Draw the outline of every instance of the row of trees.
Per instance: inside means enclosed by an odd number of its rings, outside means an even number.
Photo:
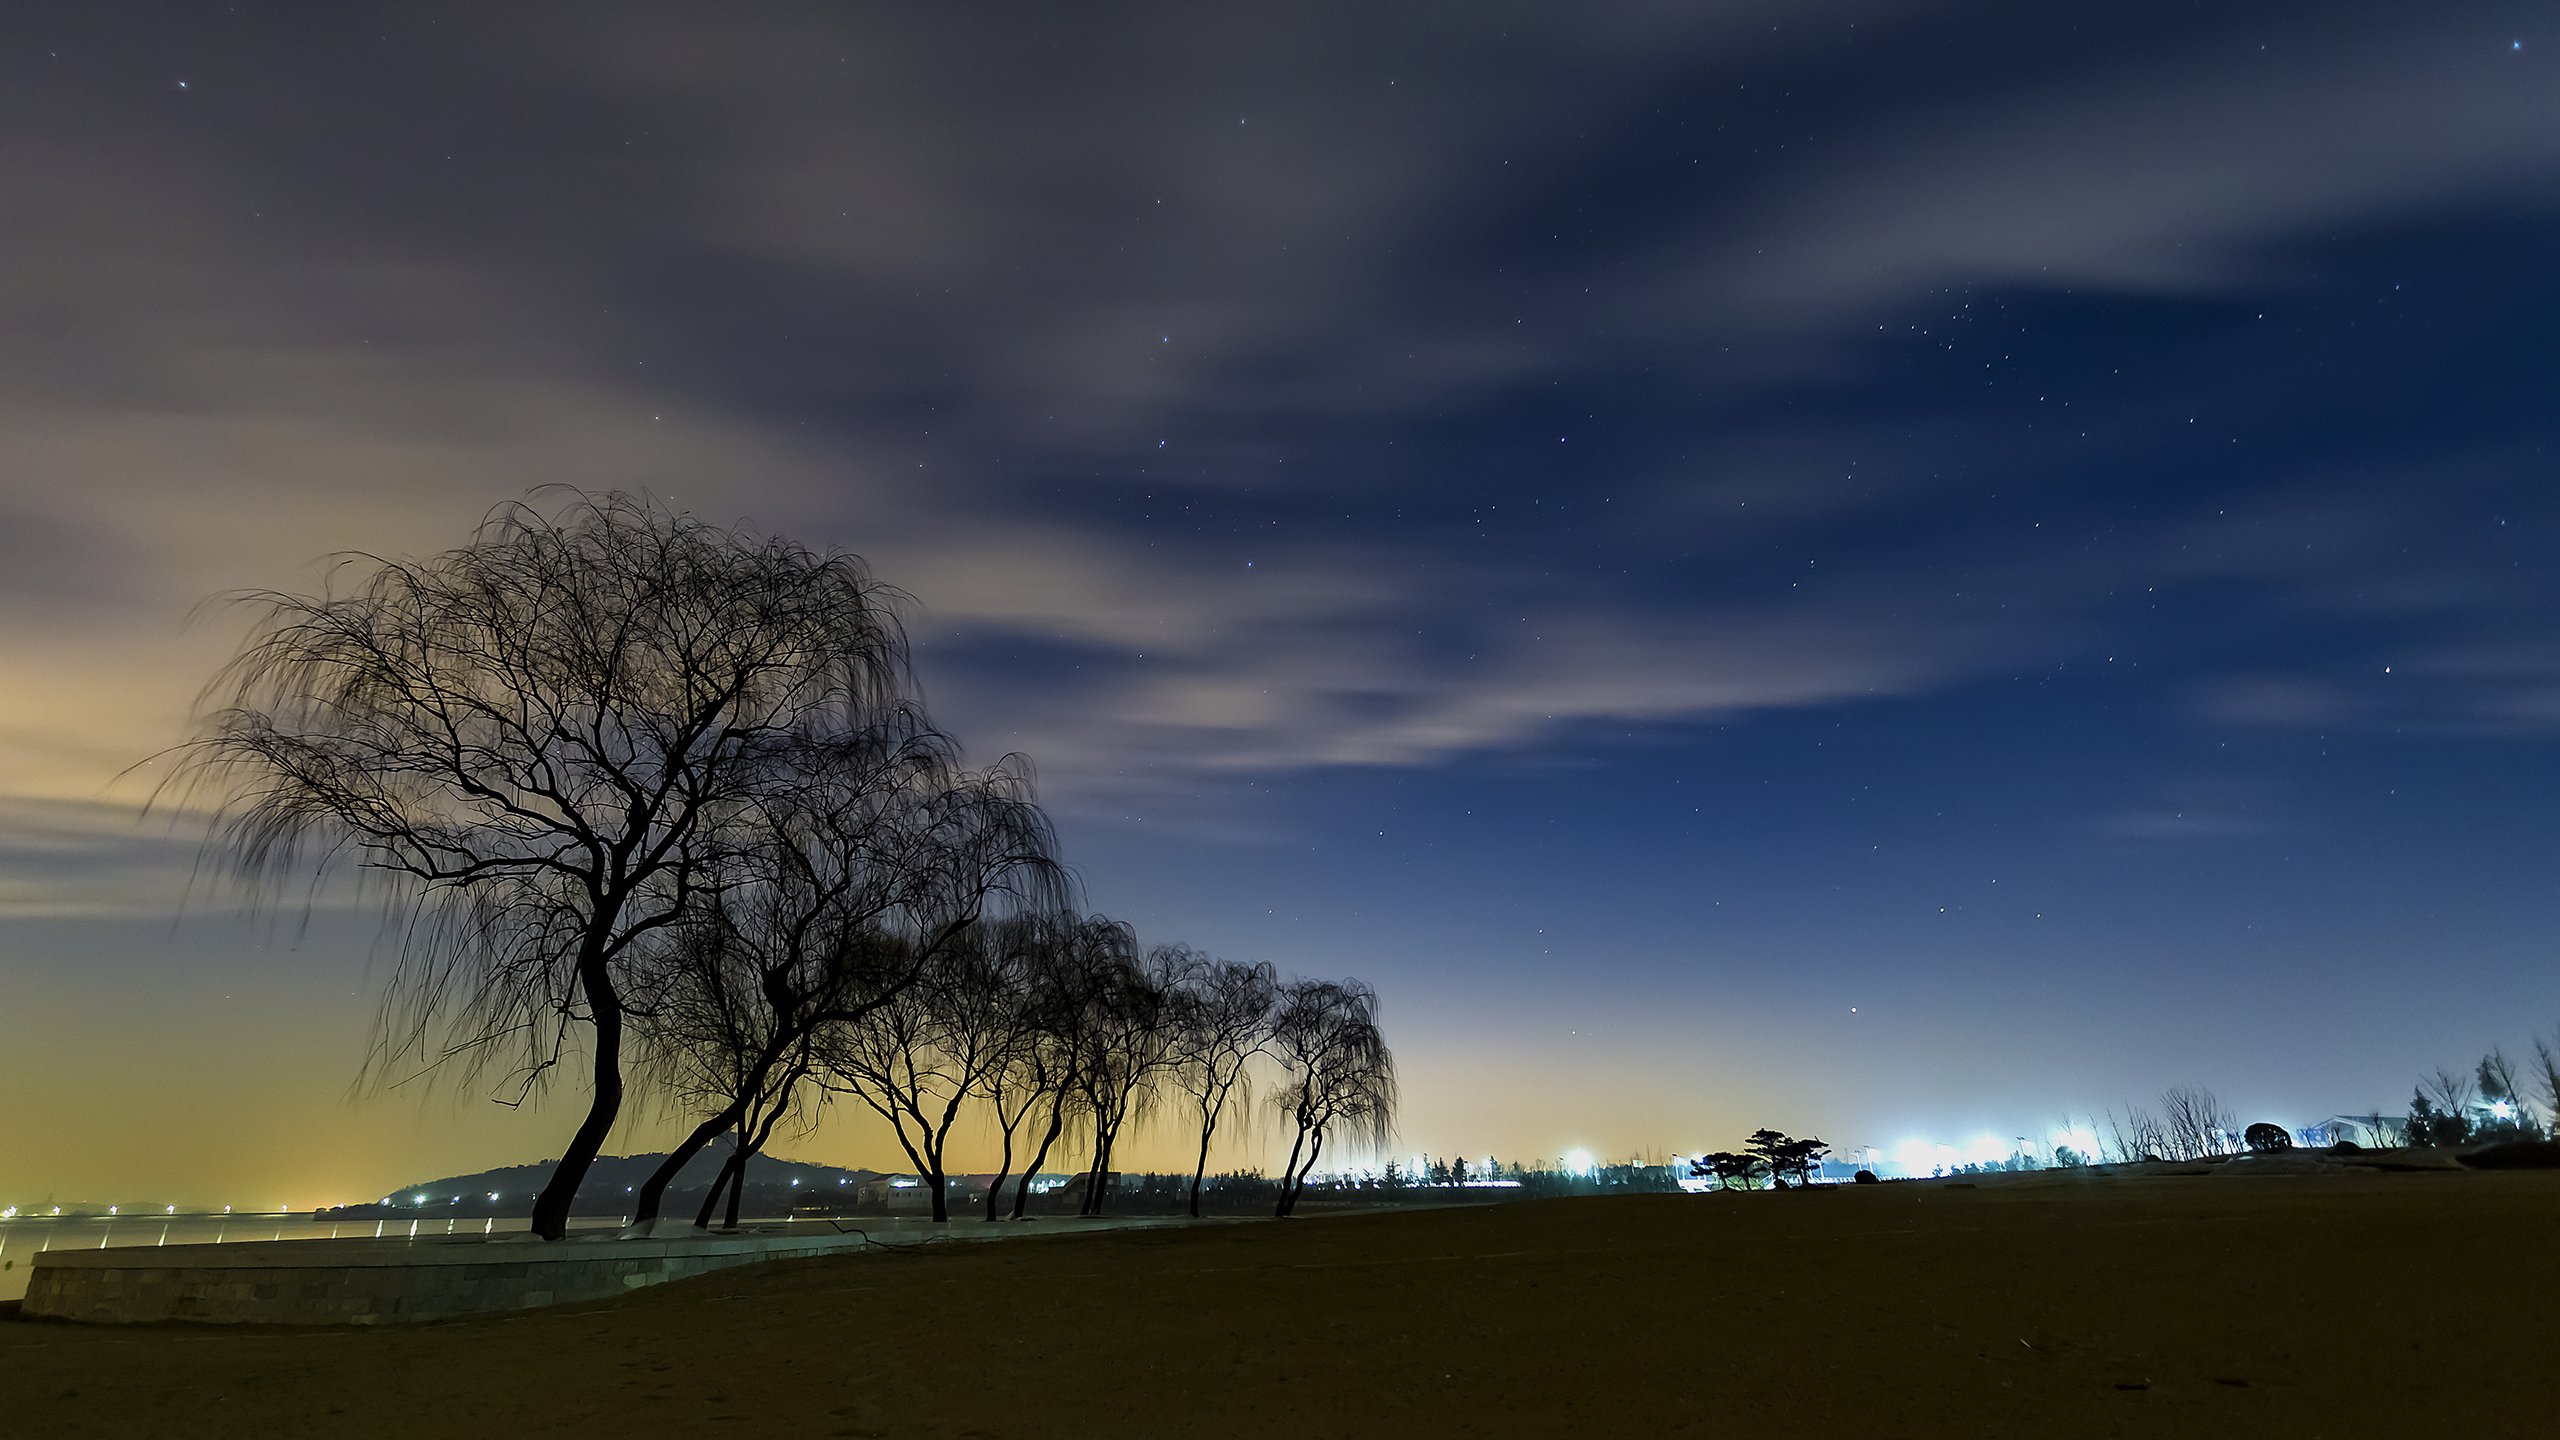
[[[2553,1138],[2560,1130],[2560,1030],[2550,1038],[2536,1037],[2529,1063],[2520,1065],[2494,1045],[2469,1072],[2440,1067],[2419,1082],[2412,1095],[2404,1139],[2412,1145],[2445,1145]]]
[[[1633,1160],[1573,1168],[1551,1160],[1506,1163],[1463,1162],[1466,1181],[1453,1178],[1462,1162],[1426,1162],[1417,1166],[1394,1158],[1379,1164],[1321,1170],[1308,1176],[1301,1188],[1302,1199],[1365,1205],[1417,1204],[1645,1193],[1679,1193],[1686,1166]],[[1281,1193],[1281,1181],[1258,1170],[1209,1175],[1200,1191],[1203,1208],[1213,1214],[1272,1209]],[[1115,1179],[1114,1205],[1154,1213],[1182,1212],[1194,1188],[1192,1174],[1124,1174]],[[1063,1194],[1077,1194],[1082,1184],[1071,1184]]]
[[[1506,1163],[1490,1157],[1476,1162],[1457,1157],[1441,1160],[1425,1156],[1411,1167],[1391,1158],[1382,1167],[1340,1171],[1322,1177],[1311,1186],[1334,1198],[1368,1202],[1437,1201],[1462,1192],[1473,1198],[1546,1198],[1575,1195],[1678,1192],[1686,1164],[1658,1157],[1609,1162],[1575,1163],[1546,1159]]]
[[[856,1013],[821,1013],[784,1043],[774,1032],[765,974],[737,960],[762,948],[732,941],[715,906],[699,944],[676,947],[646,1034],[659,1085],[707,1117],[636,1196],[634,1224],[654,1221],[666,1185],[700,1147],[730,1127],[737,1141],[696,1222],[705,1223],[726,1189],[733,1224],[745,1158],[759,1151],[775,1124],[834,1097],[863,1106],[887,1124],[931,1198],[934,1219],[947,1219],[950,1142],[971,1110],[995,1132],[1000,1156],[984,1201],[986,1220],[1005,1214],[1004,1181],[1014,1179],[1010,1215],[1024,1214],[1032,1181],[1064,1138],[1082,1142],[1087,1159],[1082,1207],[1099,1214],[1112,1191],[1117,1150],[1133,1124],[1175,1113],[1196,1141],[1187,1208],[1197,1216],[1214,1140],[1255,1099],[1257,1071],[1296,1136],[1276,1205],[1285,1215],[1330,1142],[1382,1140],[1394,1108],[1394,1066],[1378,1025],[1375,994],[1355,981],[1281,980],[1269,966],[1227,962],[1180,945],[1142,951],[1130,926],[1104,917],[1032,912],[974,925],[918,961],[893,947],[846,945],[830,952],[875,975],[848,987],[882,997]]]
[[[2415,1085],[2406,1117],[2377,1114],[2352,1117],[2365,1140],[2388,1145],[2444,1146],[2560,1137],[2560,1029],[2551,1036],[2535,1038],[2530,1059],[2520,1063],[2494,1045],[2471,1069],[2438,1067]],[[2187,1084],[2164,1092],[2155,1108],[2137,1104],[2090,1119],[2086,1131],[2095,1142],[2093,1154],[2057,1148],[2055,1162],[2065,1166],[2099,1160],[2198,1160],[2266,1146],[2272,1141],[2252,1143],[2252,1137],[2281,1127],[2254,1125],[2244,1130],[2228,1107],[2207,1087]]]
[[[392,906],[399,961],[386,991],[372,1074],[451,1068],[500,1083],[513,1104],[574,1072],[586,1111],[531,1211],[534,1230],[553,1239],[635,1084],[697,1120],[639,1202],[653,1218],[676,1167],[724,1133],[737,1141],[717,1198],[780,1126],[808,1123],[825,1097],[847,1097],[884,1117],[920,1172],[939,1177],[955,1118],[972,1102],[992,1113],[1010,1164],[1017,1135],[1034,1146],[1026,1174],[1072,1133],[1091,1156],[1097,1207],[1126,1131],[1175,1094],[1197,1115],[1201,1158],[1265,1069],[1296,1134],[1278,1208],[1285,1214],[1329,1143],[1382,1136],[1392,1118],[1395,1079],[1371,992],[1355,982],[1296,981],[1170,946],[1142,952],[1126,924],[1080,913],[1024,760],[973,769],[924,713],[909,666],[901,596],[851,556],[705,524],[630,496],[568,494],[554,511],[502,506],[464,547],[420,561],[344,558],[321,594],[252,593],[250,638],[208,690],[194,740],[179,752],[172,798],[209,806],[213,857],[262,895],[351,870]]]

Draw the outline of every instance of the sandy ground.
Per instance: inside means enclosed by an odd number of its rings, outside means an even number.
[[[257,1331],[0,1323],[0,1434],[35,1437],[551,1436],[1497,1435],[1846,1432],[1946,1436],[2560,1434],[2552,1386],[2560,1343],[2560,1173],[2112,1181],[1971,1189],[1898,1184],[1815,1193],[1576,1200],[1057,1239],[824,1259],[727,1273],[579,1310],[387,1330]]]

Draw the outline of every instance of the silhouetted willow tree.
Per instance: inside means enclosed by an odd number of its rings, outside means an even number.
[[[261,890],[347,866],[394,883],[415,912],[386,999],[377,1060],[520,1057],[528,1091],[582,1045],[590,1068],[588,1109],[532,1210],[535,1231],[560,1237],[580,1182],[624,1106],[625,987],[637,946],[685,917],[775,771],[773,755],[809,736],[863,730],[904,700],[910,682],[897,598],[855,557],[705,524],[632,497],[574,495],[552,513],[512,504],[492,512],[468,545],[424,560],[342,559],[322,595],[261,592],[241,599],[259,618],[246,646],[210,686],[177,783],[217,802],[209,845],[232,872]]]
[[[1018,914],[989,929],[988,943],[1000,949],[1002,962],[978,973],[1003,979],[1007,986],[975,1001],[971,1018],[987,1030],[987,1059],[978,1085],[1001,1145],[984,1197],[984,1219],[999,1219],[1022,1128],[1045,1102],[1054,1110],[1066,1087],[1055,1068],[1061,1056],[1073,1050],[1056,1042],[1060,1019],[1080,1007],[1080,991],[1072,985],[1072,935],[1081,918],[1062,911]],[[1043,1150],[1017,1189],[1025,1191]]]
[[[1113,1178],[1113,1156],[1130,1123],[1146,1120],[1155,1102],[1157,1081],[1173,1063],[1181,1032],[1180,994],[1195,955],[1184,947],[1158,947],[1140,960],[1122,960],[1096,977],[1084,1019],[1084,1044],[1074,1091],[1077,1114],[1089,1140],[1089,1167],[1081,1212],[1098,1215],[1105,1210]]]
[[[918,980],[850,1022],[829,1028],[820,1041],[826,1086],[832,1092],[853,1095],[887,1122],[930,1193],[932,1220],[947,1221],[947,1157],[949,1138],[963,1107],[1011,1057],[1020,1024],[1018,1008],[1025,991],[1025,954],[997,927],[978,927],[956,937],[925,965]]]
[[[640,1228],[655,1219],[666,1186],[701,1147],[726,1130],[741,1134],[730,1164],[740,1168],[761,1145],[740,1123],[751,1107],[788,1112],[787,1096],[767,1097],[778,1078],[806,1079],[811,1048],[833,1055],[846,1027],[859,1026],[930,975],[992,915],[1054,907],[1066,891],[1047,821],[1032,800],[1027,774],[1012,760],[978,773],[959,769],[953,749],[912,714],[900,714],[887,726],[795,745],[777,759],[777,782],[737,816],[735,841],[691,920],[672,928],[656,965],[645,968],[639,1026],[653,1079],[702,1118],[637,1193],[631,1223]]]
[[[1287,1217],[1293,1210],[1329,1139],[1338,1135],[1349,1141],[1383,1145],[1392,1128],[1397,1095],[1393,1059],[1377,1022],[1377,996],[1365,983],[1350,981],[1295,981],[1283,987],[1272,1027],[1271,1047],[1284,1076],[1274,1105],[1294,1122],[1296,1130],[1275,1213]]]
[[[1231,1100],[1241,1090],[1244,1105],[1249,1108],[1251,1063],[1267,1048],[1281,987],[1269,964],[1245,965],[1197,955],[1184,969],[1184,980],[1175,993],[1174,1049],[1171,1072],[1199,1112],[1198,1146],[1189,1194],[1189,1214],[1198,1218],[1211,1144]]]
[[[1008,1064],[994,1072],[995,1106],[1010,1157],[1012,1127],[1045,1109],[1043,1130],[1016,1187],[1010,1214],[1023,1219],[1034,1179],[1072,1121],[1105,995],[1124,971],[1135,966],[1138,946],[1132,927],[1107,917],[1064,914],[1043,919],[1026,937],[1031,1026]],[[998,1204],[991,1189],[986,1217],[995,1219]]]

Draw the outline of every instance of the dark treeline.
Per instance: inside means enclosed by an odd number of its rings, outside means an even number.
[[[1113,1208],[1126,1214],[1268,1214],[1287,1196],[1300,1205],[1476,1204],[1563,1196],[1678,1192],[1683,1168],[1677,1164],[1630,1161],[1573,1170],[1545,1160],[1525,1164],[1437,1162],[1425,1169],[1393,1159],[1382,1165],[1302,1176],[1296,1185],[1254,1169],[1198,1177],[1193,1173],[1133,1173],[1112,1176]],[[813,1214],[894,1214],[901,1208],[875,1188],[850,1196],[819,1194],[806,1198],[799,1208]],[[1028,1196],[1025,1214],[1082,1214],[1092,1177],[1088,1171],[1061,1188]],[[950,1205],[983,1204],[994,1192],[977,1177],[953,1177],[948,1183]]]
[[[173,793],[211,806],[213,858],[262,895],[349,869],[388,899],[399,950],[373,1052],[377,1082],[446,1070],[495,1087],[508,1104],[565,1082],[584,1096],[584,1114],[531,1208],[533,1229],[556,1239],[608,1133],[638,1102],[665,1105],[692,1122],[675,1151],[634,1198],[637,1223],[655,1221],[673,1175],[718,1140],[729,1160],[692,1220],[738,1213],[737,1168],[781,1133],[805,1133],[831,1103],[857,1105],[885,1120],[918,1174],[939,1180],[957,1126],[989,1121],[1021,1177],[1070,1152],[1084,1158],[1088,1211],[1110,1203],[1115,1154],[1136,1128],[1160,1122],[1197,1141],[1189,1198],[1199,1208],[1211,1146],[1261,1103],[1289,1123],[1291,1145],[1270,1206],[1287,1215],[1328,1152],[1382,1140],[1392,1122],[1396,1081],[1371,990],[1355,981],[1293,980],[1177,946],[1142,947],[1127,923],[1083,912],[1020,756],[973,769],[924,711],[910,670],[899,595],[852,556],[705,524],[630,496],[566,494],[555,510],[502,506],[465,546],[421,561],[344,557],[323,594],[253,593],[251,638],[210,688]],[[1021,1213],[1018,1184],[983,1213]]]
[[[2310,1123],[2289,1126],[2265,1120],[2246,1123],[2208,1087],[2192,1084],[2172,1087],[2153,1104],[2136,1103],[2087,1117],[2066,1127],[2077,1143],[2056,1143],[2044,1157],[2024,1149],[2007,1157],[1940,1167],[1955,1174],[2152,1161],[2189,1162],[2310,1145],[2348,1150],[2414,1147],[2473,1149],[2560,1141],[2560,1028],[2533,1040],[2525,1061],[2494,1045],[2471,1067],[2437,1067],[2419,1079],[2403,1112],[2338,1113]]]
[[[2065,1157],[2064,1163],[2150,1158],[2192,1160],[2268,1148],[2287,1148],[2300,1139],[2368,1148],[2479,1146],[2560,1139],[2560,1028],[2549,1037],[2535,1037],[2529,1058],[2521,1063],[2494,1045],[2472,1067],[2438,1067],[2418,1080],[2403,1113],[2336,1114],[2319,1124],[2289,1128],[2262,1122],[2244,1127],[2208,1088],[2190,1085],[2165,1092],[2157,1109],[2137,1105],[2106,1116],[2095,1155]]]
[[[2420,1080],[2411,1097],[2408,1114],[2400,1123],[2401,1139],[2412,1145],[2452,1146],[2560,1139],[2560,1027],[2550,1037],[2535,1037],[2529,1061],[2521,1065],[2495,1045],[2468,1071],[2440,1067]]]

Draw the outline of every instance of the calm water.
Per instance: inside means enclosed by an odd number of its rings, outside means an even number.
[[[523,1219],[455,1219],[315,1221],[302,1216],[254,1215],[140,1215],[105,1217],[17,1217],[0,1220],[0,1302],[24,1298],[33,1257],[46,1249],[115,1247],[344,1238],[420,1238],[493,1233],[524,1228]],[[576,1219],[573,1229],[618,1228],[618,1219]]]

